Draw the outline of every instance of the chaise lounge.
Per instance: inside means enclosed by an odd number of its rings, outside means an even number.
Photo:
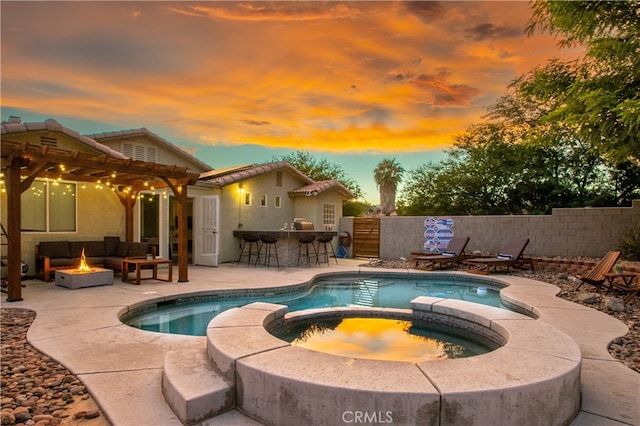
[[[437,264],[440,267],[450,264],[462,262],[464,255],[464,251],[470,239],[468,236],[453,236],[447,245],[446,249],[441,254],[427,254],[415,255],[411,258],[415,261],[415,269],[432,271]]]
[[[467,266],[467,272],[477,274],[488,275],[492,269],[495,271],[500,267],[506,268],[508,273],[510,267],[526,267],[527,265],[532,269],[534,268],[532,260],[523,258],[523,253],[529,242],[529,238],[515,238],[504,243],[497,256],[485,258],[476,258],[468,259],[464,262]]]
[[[617,261],[620,255],[620,251],[609,251],[596,265],[585,277],[578,277],[581,282],[575,289],[576,292],[584,283],[592,285],[599,290],[603,285],[605,278],[603,274],[610,271]]]

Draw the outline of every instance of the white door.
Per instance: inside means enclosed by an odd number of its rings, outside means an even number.
[[[218,248],[219,240],[218,236],[219,214],[219,196],[216,195],[212,196],[201,196],[195,197],[195,203],[194,207],[195,213],[195,250],[194,257],[196,265],[214,266],[218,266]]]

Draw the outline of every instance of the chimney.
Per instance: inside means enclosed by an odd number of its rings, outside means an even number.
[[[22,124],[22,119],[21,117],[13,116],[9,116],[9,118],[8,122],[12,124]]]

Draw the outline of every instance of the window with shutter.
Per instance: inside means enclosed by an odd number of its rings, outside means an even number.
[[[156,151],[157,151],[155,147],[149,147],[148,146],[147,151],[146,161],[151,162],[157,162],[157,158]]]
[[[133,158],[133,153],[134,151],[133,144],[129,143],[123,143],[121,147],[121,153],[129,158]]]

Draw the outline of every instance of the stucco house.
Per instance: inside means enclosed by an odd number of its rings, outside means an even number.
[[[355,196],[337,180],[316,182],[286,162],[244,165],[227,169],[215,170],[176,145],[144,128],[82,135],[52,119],[36,123],[24,123],[17,117],[1,124],[3,146],[10,144],[40,148],[44,152],[48,147],[78,153],[87,153],[120,160],[131,159],[146,163],[151,171],[157,166],[167,170],[179,170],[190,176],[198,176],[187,185],[187,202],[188,256],[190,264],[215,266],[221,262],[236,261],[239,255],[239,239],[232,234],[237,229],[276,230],[300,216],[312,221],[318,230],[337,229],[342,213],[342,202]],[[63,179],[73,175],[65,172],[64,164],[60,164],[60,176],[52,176],[50,169],[45,176],[37,177],[21,196],[21,259],[34,271],[35,258],[34,246],[43,241],[81,241],[113,236],[127,237],[125,208],[114,192],[123,191],[123,185],[115,186],[124,173],[97,176],[85,175],[82,181]],[[158,256],[177,259],[177,204],[169,187],[151,181],[136,192],[133,207],[133,241],[152,241],[158,245]],[[7,221],[7,208],[2,208],[0,219],[4,225]],[[2,191],[2,206],[6,206],[6,193]],[[6,161],[3,153],[3,170]]]

